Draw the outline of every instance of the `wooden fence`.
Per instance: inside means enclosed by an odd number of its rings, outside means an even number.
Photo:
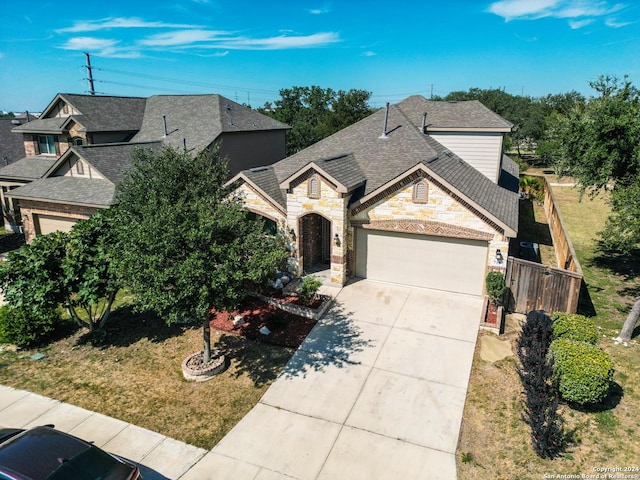
[[[549,313],[557,311],[576,313],[583,276],[582,270],[567,232],[561,215],[556,206],[552,190],[546,179],[542,177],[538,177],[543,181],[545,189],[544,207],[553,241],[557,264],[564,268],[552,267],[529,261],[508,256],[505,279],[510,291],[508,310],[523,313],[535,310],[544,310]]]

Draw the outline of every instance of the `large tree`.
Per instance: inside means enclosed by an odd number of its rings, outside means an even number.
[[[370,98],[370,92],[356,89],[335,91],[330,88],[325,89],[318,86],[304,87],[295,86],[291,88],[280,90],[280,99],[276,100],[274,106],[266,104],[259,111],[291,126],[292,127],[287,136],[287,153],[291,155],[354,123],[371,114],[372,110],[367,103]]]
[[[169,323],[189,321],[202,323],[203,329],[203,362],[208,363],[211,355],[209,322],[211,309],[224,310],[236,308],[252,286],[273,275],[286,259],[287,251],[279,236],[265,236],[261,221],[252,220],[240,201],[231,197],[225,182],[228,177],[227,166],[216,150],[206,150],[195,156],[168,147],[157,154],[145,149],[137,151],[133,166],[119,187],[115,216],[117,221],[118,247],[117,263],[124,282],[134,295],[139,308],[154,311]]]
[[[640,178],[640,99],[638,90],[625,77],[622,81],[616,77],[603,76],[589,85],[599,94],[585,102],[576,102],[567,114],[557,116],[553,131],[559,147],[556,157],[557,168],[561,174],[576,178],[583,190],[593,188],[595,192],[614,184],[618,188],[624,188],[637,183]]]

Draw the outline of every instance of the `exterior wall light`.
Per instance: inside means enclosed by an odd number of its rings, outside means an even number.
[[[334,244],[339,247],[341,244],[340,237],[339,239],[338,233],[335,233],[334,236]]]
[[[294,229],[292,228],[289,233],[292,240],[294,243],[296,240],[296,235]]]
[[[500,249],[497,249],[496,252],[495,256],[498,263],[502,263],[504,259],[504,258]]]

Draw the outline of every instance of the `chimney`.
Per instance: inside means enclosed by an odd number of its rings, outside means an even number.
[[[428,113],[424,112],[422,118],[422,124],[421,129],[422,133],[426,133],[426,122],[427,114]]]
[[[383,139],[388,138],[387,135],[388,113],[389,115],[389,102],[386,103],[386,104],[384,121],[382,134],[379,138]]]

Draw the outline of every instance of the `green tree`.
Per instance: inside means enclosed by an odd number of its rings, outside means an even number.
[[[115,209],[117,244],[117,267],[125,283],[135,295],[139,308],[154,311],[169,323],[188,321],[200,322],[203,327],[203,362],[210,362],[210,309],[225,310],[236,308],[252,286],[273,274],[286,261],[287,253],[281,237],[264,235],[262,222],[251,220],[239,200],[231,198],[229,189],[225,185],[229,170],[216,150],[206,150],[195,156],[166,147],[159,155],[144,149],[136,153],[133,166],[119,187]]]
[[[0,266],[0,285],[8,304],[15,308],[30,311],[35,316],[40,312],[49,311],[63,305],[71,318],[80,326],[85,327],[92,331],[103,328],[108,318],[119,285],[112,266],[110,250],[112,245],[111,230],[104,214],[98,213],[87,220],[81,220],[75,224],[70,233],[56,232],[36,237],[31,244],[23,245],[18,251],[10,253],[6,262]]]
[[[68,237],[65,250],[65,256],[62,263],[63,277],[63,290],[66,295],[65,306],[70,317],[79,325],[88,327],[90,331],[103,328],[109,318],[112,306],[120,286],[113,262],[114,235],[109,213],[99,211],[86,220],[80,220],[73,227]],[[81,316],[78,309],[84,312]]]
[[[291,88],[280,90],[280,98],[273,103],[266,103],[259,111],[291,126],[287,136],[287,153],[291,155],[362,119],[373,112],[367,104],[371,94],[363,90],[352,89],[347,91],[341,90],[337,92],[329,88],[325,89],[318,86],[304,87],[295,86]]]

